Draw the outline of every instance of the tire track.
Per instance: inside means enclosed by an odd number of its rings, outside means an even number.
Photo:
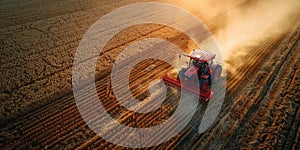
[[[298,50],[294,50],[298,42],[299,44],[299,35],[296,35],[296,41],[290,42],[295,44],[293,47],[289,48],[290,50],[284,59],[283,57],[281,62],[273,74],[271,78],[269,84],[267,82],[268,88],[264,90],[257,104],[248,111],[251,113],[248,113],[240,124],[241,126],[238,132],[235,134],[237,139],[239,136],[236,134],[244,135],[248,135],[251,137],[240,137],[236,144],[240,146],[251,146],[249,145],[240,145],[237,143],[249,143],[253,146],[263,148],[263,146],[274,147],[279,147],[283,146],[279,142],[285,137],[273,137],[280,134],[277,132],[281,132],[288,126],[288,122],[291,115],[292,111],[295,111],[291,107],[291,101],[284,99],[281,95],[286,92],[285,88],[290,86],[285,84],[290,80],[289,77],[293,78],[292,72],[293,67],[289,67],[299,63],[297,63],[300,58],[295,58]],[[275,128],[280,131],[272,132]],[[268,139],[272,139],[274,141],[268,141]],[[232,139],[228,141],[235,141]],[[284,135],[284,133],[279,135]]]
[[[195,145],[194,149],[198,148],[199,145],[201,145],[201,148],[209,148],[213,149],[224,148],[226,143],[230,146],[230,141],[225,139],[230,139],[231,134],[240,134],[236,131],[239,129],[239,124],[243,124],[241,122],[248,113],[252,113],[253,109],[258,105],[259,99],[263,98],[263,93],[266,94],[267,88],[272,82],[272,78],[273,72],[276,72],[276,67],[280,66],[280,65],[285,59],[275,59],[280,61],[276,63],[271,65],[264,65],[260,68],[261,72],[256,72],[258,73],[252,75],[255,76],[249,80],[245,87],[234,100],[235,100],[233,104],[228,107],[223,109],[223,113],[220,114],[225,116],[218,122],[217,126],[213,127],[213,130],[205,133]],[[277,47],[277,52],[272,52],[281,58],[284,53],[285,58],[289,54],[283,52]],[[273,58],[269,57],[264,62],[274,62]],[[298,38],[298,36],[293,36],[295,44],[295,37]],[[274,66],[272,68],[270,71],[270,66]],[[287,38],[286,43],[289,42]],[[285,47],[282,44],[281,47]],[[288,49],[291,50],[291,47]],[[230,81],[227,83],[230,84]]]

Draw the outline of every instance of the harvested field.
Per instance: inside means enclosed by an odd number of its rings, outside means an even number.
[[[212,32],[219,44],[225,62],[224,66],[227,76],[223,76],[220,87],[226,86],[225,98],[221,111],[213,125],[203,134],[198,134],[198,128],[207,106],[199,104],[196,111],[191,120],[181,132],[166,142],[145,149],[245,149],[267,148],[299,149],[300,125],[300,28],[299,24],[300,16],[300,6],[296,0],[286,4],[278,0],[271,2],[246,0],[242,1],[234,0],[220,4],[216,1],[203,1],[155,0],[161,2],[172,4],[189,10],[204,22]],[[94,22],[106,14],[120,7],[141,1],[132,0],[110,1],[106,0],[100,1],[92,0],[88,1],[74,0],[57,1],[47,0],[42,2],[36,1],[5,0],[0,2],[0,71],[0,149],[7,149],[116,149],[129,149],[109,142],[97,135],[86,123],[82,118],[76,105],[72,89],[72,67],[76,50],[84,34]],[[172,69],[168,63],[155,59],[147,59],[137,64],[130,73],[129,86],[132,96],[141,101],[146,101],[148,106],[157,104],[157,100],[165,96],[165,99],[159,108],[149,113],[138,113],[126,109],[116,98],[111,86],[111,70],[118,55],[128,46],[137,41],[150,38],[158,38],[166,40],[175,44],[186,53],[198,47],[187,35],[170,27],[156,24],[146,24],[129,27],[123,30],[112,38],[99,56],[95,72],[96,86],[99,101],[112,118],[124,125],[136,128],[146,128],[158,125],[169,119],[176,109],[182,95],[179,90],[169,86],[165,95],[158,92],[153,96],[153,100],[147,101],[151,96],[148,91],[148,87],[152,82],[167,73]],[[101,133],[121,141],[132,135],[126,135],[123,130],[113,124]],[[147,51],[140,51],[127,57],[121,62],[125,65],[133,61],[139,55],[149,55]],[[106,117],[102,114],[96,116],[95,106],[87,108],[88,112],[93,120],[101,121]],[[175,127],[169,126],[162,129],[160,134],[164,136],[170,136]],[[92,96],[88,93],[81,93],[80,97],[85,99],[79,103],[88,105]],[[163,136],[149,137],[154,143]],[[176,55],[171,55],[165,59],[172,61]],[[93,86],[87,84],[84,88],[92,90]],[[123,98],[129,98],[131,93],[125,93]],[[276,9],[278,17],[271,17]],[[117,87],[122,87],[124,83],[119,83]],[[157,9],[156,14],[164,13]],[[185,110],[191,109],[186,106]]]

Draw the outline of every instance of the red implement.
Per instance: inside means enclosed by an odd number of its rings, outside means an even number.
[[[179,88],[180,88],[186,91],[196,95],[199,95],[199,97],[202,101],[202,103],[205,103],[213,97],[213,91],[210,89],[212,88],[208,88],[208,85],[203,85],[203,86],[199,88],[200,85],[198,84],[192,83],[191,81],[182,79],[182,81],[181,81],[177,78],[171,78],[166,75],[162,77],[162,81],[166,84]]]

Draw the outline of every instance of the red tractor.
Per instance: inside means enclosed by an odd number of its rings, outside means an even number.
[[[202,50],[194,50],[188,55],[183,54],[179,55],[179,59],[181,56],[185,56],[189,58],[188,66],[182,68],[179,72],[177,76],[177,78],[173,78],[167,75],[163,75],[162,79],[165,83],[173,86],[180,87],[185,90],[191,92],[191,93],[199,95],[200,100],[204,103],[208,102],[213,96],[213,92],[211,88],[212,85],[220,80],[222,71],[222,68],[220,64],[215,62],[214,60],[216,55],[208,51]]]

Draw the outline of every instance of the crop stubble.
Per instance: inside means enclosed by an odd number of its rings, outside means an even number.
[[[1,50],[1,70],[6,70],[6,74],[1,77],[1,81],[5,80],[9,83],[1,82],[1,105],[7,107],[1,107],[1,118],[0,147],[9,148],[54,148],[65,147],[82,149],[87,147],[94,148],[121,148],[102,139],[90,130],[81,117],[77,109],[72,95],[68,94],[71,88],[71,72],[72,58],[79,41],[87,27],[97,19],[98,9],[92,5],[86,8],[80,7],[74,10],[65,12],[59,17],[54,17],[63,12],[56,12],[41,16],[46,18],[33,17],[25,14],[15,22],[2,22],[1,27]],[[251,47],[252,52],[244,57],[249,63],[241,65],[238,71],[240,75],[230,74],[227,83],[228,90],[222,111],[214,125],[204,135],[198,135],[195,129],[199,123],[205,106],[199,106],[199,110],[193,118],[191,122],[180,134],[169,141],[152,148],[207,148],[264,147],[276,146],[296,149],[299,144],[299,99],[299,28],[296,28],[291,34],[280,34],[276,37],[262,42],[257,46]],[[107,111],[120,122],[130,126],[149,127],[160,123],[171,115],[178,103],[173,100],[181,96],[171,88],[168,91],[167,99],[160,109],[150,114],[138,114],[128,111],[121,107],[115,99],[110,88],[108,73],[115,56],[127,45],[135,40],[163,35],[162,37],[178,44],[181,48],[188,50],[194,47],[184,35],[166,27],[153,25],[147,30],[141,26],[127,30],[134,36],[120,34],[105,49],[105,54],[98,59],[107,58],[107,66],[98,66],[100,72],[107,70],[102,74],[97,74],[98,80],[96,84],[99,97]],[[142,99],[148,96],[144,88],[150,82],[148,78],[156,79],[169,70],[169,66],[158,61],[148,60],[135,67],[130,80],[135,82],[131,86],[131,90],[136,97]],[[117,129],[112,127],[106,131],[116,138],[127,138]],[[89,13],[96,14],[88,20],[79,18],[86,18]],[[73,17],[77,19],[70,24],[65,22]],[[171,127],[163,129],[162,133],[167,134]],[[107,9],[103,9],[104,12],[114,8],[107,4]],[[148,64],[153,64],[152,68],[144,69]],[[13,18],[21,14],[17,14],[13,16],[4,16],[8,18]],[[17,121],[12,121],[6,118],[17,118]],[[81,94],[88,100],[89,95]],[[25,116],[21,116],[24,112],[28,112]],[[90,11],[85,13],[77,10]],[[40,90],[37,85],[45,88]],[[95,113],[91,107],[91,114]],[[160,137],[153,137],[154,141]],[[8,5],[14,9],[16,6]],[[291,23],[296,21],[291,18]],[[23,6],[15,3],[19,7]],[[53,3],[53,7],[58,5]],[[39,102],[42,98],[44,102]]]

